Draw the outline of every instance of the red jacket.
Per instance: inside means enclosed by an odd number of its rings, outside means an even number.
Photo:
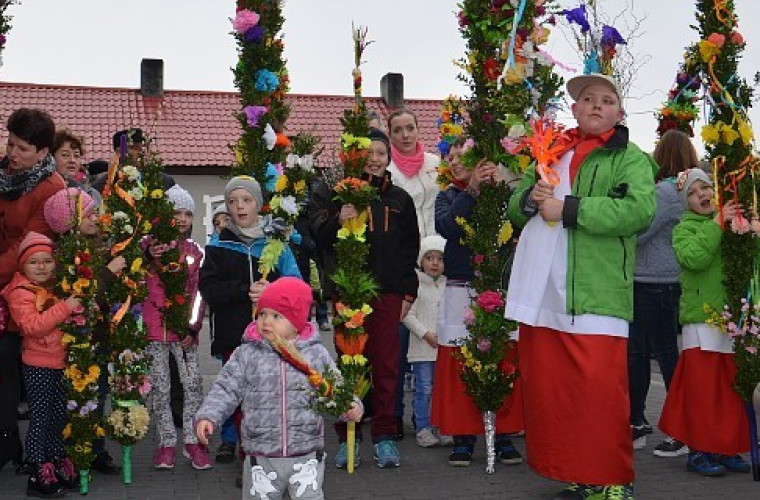
[[[54,235],[45,221],[43,211],[44,205],[48,198],[65,187],[64,179],[56,172],[54,173],[41,182],[32,190],[16,200],[10,201],[0,197],[0,287],[8,284],[17,268],[17,252],[18,246],[26,233],[32,230],[52,238]]]
[[[0,292],[8,303],[11,317],[20,330],[22,337],[22,360],[25,365],[46,368],[63,369],[65,365],[66,349],[62,342],[63,332],[57,328],[58,324],[66,320],[72,314],[67,304],[46,291],[43,287],[34,284],[23,275],[17,272],[10,283]],[[44,300],[47,295],[48,300]]]

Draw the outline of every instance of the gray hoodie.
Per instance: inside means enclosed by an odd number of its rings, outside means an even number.
[[[672,233],[675,226],[680,220],[684,210],[680,200],[673,179],[664,179],[655,186],[657,207],[656,213],[649,227],[637,237],[636,262],[634,277],[635,282],[652,283],[677,283],[680,271],[672,246]]]
[[[249,327],[244,338],[244,343],[235,350],[229,360],[223,367],[195,417],[196,421],[203,419],[211,420],[216,428],[241,404],[243,419],[241,426],[242,448],[250,455],[273,457],[299,456],[324,449],[324,425],[322,417],[311,409],[315,393],[304,374],[282,359],[267,340],[261,338],[255,328]],[[321,372],[337,369],[328,351],[321,342],[319,335],[312,326],[301,334],[296,341],[296,347],[313,368]]]

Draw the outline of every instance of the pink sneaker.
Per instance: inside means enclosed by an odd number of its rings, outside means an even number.
[[[197,470],[204,470],[212,468],[212,464],[206,447],[200,444],[186,444],[184,448],[183,455],[190,460],[193,467]]]
[[[174,469],[175,453],[175,447],[158,447],[154,455],[154,469]]]

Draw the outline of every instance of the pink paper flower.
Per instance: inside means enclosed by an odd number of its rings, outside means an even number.
[[[147,395],[150,391],[152,387],[152,385],[148,377],[143,377],[143,378],[139,387],[138,388],[138,392],[143,396]]]
[[[268,108],[266,106],[250,105],[245,107],[243,111],[246,115],[248,125],[251,127],[257,127],[259,123],[259,119],[268,112]]]
[[[86,324],[86,320],[84,316],[82,315],[75,315],[77,316],[73,316],[73,322],[78,326],[83,326]]]
[[[736,215],[731,221],[731,228],[734,233],[741,234],[745,234],[749,232],[751,228],[750,222],[747,218],[740,215]]]
[[[476,254],[478,255],[473,256],[473,263],[477,265],[479,265],[483,263],[484,261],[484,255],[480,254]]]
[[[490,340],[486,338],[480,338],[477,342],[477,349],[482,352],[486,352],[491,349],[491,345],[492,345]]]
[[[463,317],[463,321],[465,325],[470,325],[474,324],[476,318],[475,317],[474,313],[470,307],[466,307],[464,313]]]
[[[713,33],[708,36],[707,40],[713,45],[719,48],[720,48],[724,45],[726,37],[722,34],[718,33]]]
[[[234,30],[241,35],[254,26],[259,22],[260,17],[257,13],[247,9],[244,9],[237,12],[235,19],[232,22]]]
[[[504,306],[504,302],[502,298],[500,293],[495,291],[488,290],[481,293],[476,299],[476,303],[480,308],[489,313],[494,312],[498,308]]]
[[[744,348],[746,351],[753,355],[756,355],[757,353],[757,348],[754,346],[748,346]]]

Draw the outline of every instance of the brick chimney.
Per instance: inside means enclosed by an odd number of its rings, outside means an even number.
[[[380,85],[381,89],[381,96],[387,107],[394,109],[402,108],[404,105],[404,89],[403,74],[399,73],[386,73],[381,79]]]
[[[164,61],[161,59],[147,59],[143,58],[141,62],[141,77],[140,92],[145,97],[155,97],[162,98],[164,95],[163,74],[164,68]]]

